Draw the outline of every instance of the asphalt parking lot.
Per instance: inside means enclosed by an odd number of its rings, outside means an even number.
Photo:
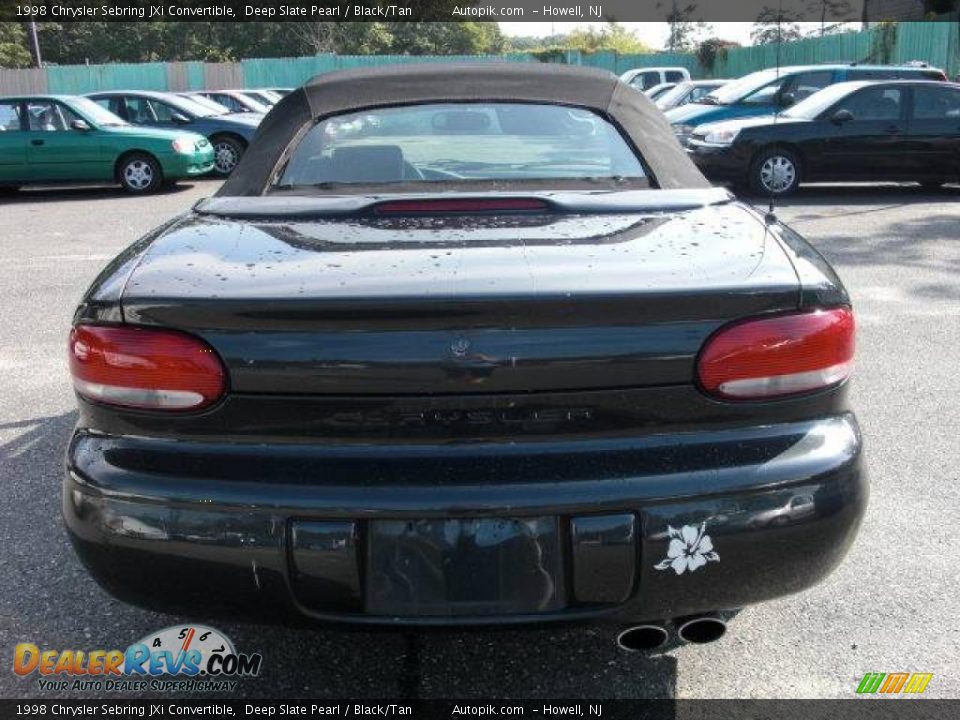
[[[614,629],[600,626],[488,632],[391,633],[218,624],[240,650],[264,654],[262,676],[241,682],[235,697],[433,698],[851,697],[864,672],[933,672],[927,696],[960,697],[960,386],[960,187],[931,195],[911,186],[807,187],[780,207],[779,216],[809,238],[838,268],[854,299],[860,331],[853,397],[865,436],[872,492],[867,518],[855,546],[840,569],[814,590],[742,611],[723,640],[708,646],[685,646],[660,655],[625,654],[614,646]],[[115,189],[30,190],[0,200],[0,302],[3,324],[0,359],[0,697],[68,697],[38,692],[35,678],[21,680],[10,671],[13,645],[27,641],[51,648],[122,648],[153,630],[191,620],[146,612],[112,600],[93,583],[75,558],[61,526],[59,502],[63,449],[76,415],[65,362],[66,338],[75,302],[106,261],[148,229],[217,190],[216,181],[202,181],[151,197],[130,197]]]

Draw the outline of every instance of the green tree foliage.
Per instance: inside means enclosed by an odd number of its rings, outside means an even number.
[[[529,52],[556,45],[562,43],[563,37],[555,35],[550,37],[527,36],[514,36],[505,38],[505,50],[513,52]]]
[[[867,61],[885,64],[890,63],[897,44],[898,26],[896,22],[885,21],[875,24],[870,55]]]
[[[202,60],[207,61],[233,61],[250,58],[296,56],[333,52],[340,54],[480,54],[502,52],[504,39],[496,23],[482,22],[381,23],[377,22],[317,23],[251,22],[156,22],[116,23],[87,21],[68,23],[37,23],[44,61],[57,64]]]
[[[636,54],[652,52],[651,48],[643,42],[634,32],[617,22],[606,22],[600,30],[593,26],[585,28],[577,28],[566,34],[562,34],[540,39],[538,45],[531,46],[531,43],[524,43],[522,48],[511,42],[509,48],[533,51],[554,50],[579,50],[583,52],[612,51],[625,54]]]
[[[779,12],[777,8],[764,7],[757,16],[750,33],[751,40],[754,45],[762,45],[780,42],[789,42],[802,39],[803,34],[798,23],[799,16],[788,11]]]
[[[490,22],[402,22],[388,24],[392,40],[390,52],[397,54],[424,55],[451,55],[500,53],[503,49],[505,42],[498,25]]]
[[[925,16],[944,14],[956,11],[960,8],[960,0],[924,0],[923,4]]]
[[[807,8],[811,15],[817,18],[820,26],[811,34],[815,36],[823,36],[847,31],[847,21],[856,15],[849,0],[812,0],[808,3]]]
[[[19,23],[11,22],[0,22],[0,67],[7,68],[16,68],[27,67],[32,64],[32,57],[28,50],[27,37],[23,27]]]
[[[121,23],[97,22],[70,22],[64,23],[38,22],[37,27],[42,56],[45,63],[62,64],[76,64],[111,61],[136,62],[156,60],[166,53],[167,32],[164,23],[153,22]]]
[[[292,24],[290,30],[297,44],[298,50],[295,55],[311,55],[325,53],[356,54],[374,54],[391,52],[394,39],[387,24],[376,22],[365,23],[361,22],[339,23],[312,22]]]
[[[669,4],[666,19],[669,29],[665,50],[672,52],[690,52],[694,50],[699,40],[710,34],[711,28],[707,22],[694,20],[694,14],[697,8],[696,3],[691,2],[686,4],[673,0]],[[661,1],[656,7],[662,8],[667,4]]]
[[[717,61],[725,58],[729,49],[733,48],[740,47],[739,43],[714,37],[704,40],[697,46],[696,53],[699,63],[706,73],[713,74]]]

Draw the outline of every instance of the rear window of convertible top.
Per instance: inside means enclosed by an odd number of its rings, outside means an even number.
[[[319,122],[304,135],[277,181],[278,188],[314,187],[360,184],[576,179],[633,179],[645,177],[642,162],[613,125],[600,116],[582,109],[546,104],[476,102],[385,107],[332,116]]]

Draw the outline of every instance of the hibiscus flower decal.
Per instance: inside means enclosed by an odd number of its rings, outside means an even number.
[[[709,535],[705,534],[705,523],[701,523],[699,527],[688,525],[678,530],[668,525],[668,534],[671,538],[666,557],[653,567],[659,570],[673,569],[678,576],[688,570],[692,572],[712,561],[719,562],[719,555],[714,551],[712,541]]]

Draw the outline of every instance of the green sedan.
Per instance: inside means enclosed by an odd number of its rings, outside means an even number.
[[[131,125],[87,98],[72,96],[47,95],[0,98],[0,188],[10,189],[29,184],[47,184],[71,182],[116,182],[132,193],[149,193],[177,180],[203,175],[214,167],[214,152],[208,140],[199,134]]]

